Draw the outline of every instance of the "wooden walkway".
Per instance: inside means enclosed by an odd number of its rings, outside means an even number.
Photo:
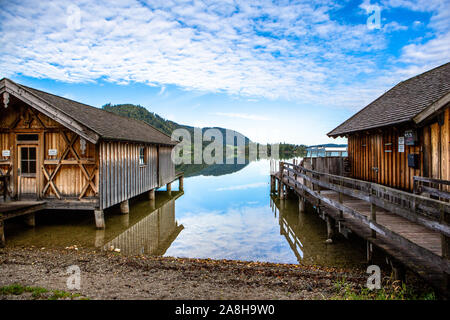
[[[5,220],[20,216],[27,216],[25,221],[28,225],[33,226],[35,225],[34,213],[44,209],[46,202],[40,201],[12,201],[10,202],[0,202],[0,247],[4,247],[6,243],[5,239],[4,228],[4,222]]]
[[[393,191],[389,188],[349,178],[320,173],[294,165],[281,163],[279,171],[271,174],[271,181],[272,191],[278,193],[279,198],[284,199],[288,191],[294,192],[299,198],[299,204],[300,210],[304,210],[304,200],[310,202],[332,230],[329,230],[329,238],[335,230],[349,230],[367,241],[368,255],[368,260],[372,259],[373,245],[386,254],[396,273],[406,267],[426,280],[445,296],[449,296],[449,285],[450,263],[447,255],[449,229],[447,223],[442,223],[442,216],[450,212],[450,207],[448,203],[405,193],[401,191]],[[441,216],[435,220],[436,213],[433,208],[439,208]],[[383,190],[382,194],[378,194],[375,190]],[[412,199],[414,205],[408,203]],[[411,210],[405,210],[408,205]],[[399,197],[403,200],[398,202]]]

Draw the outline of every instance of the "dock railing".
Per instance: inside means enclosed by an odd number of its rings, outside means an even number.
[[[286,179],[293,185],[304,192],[308,192],[316,198],[336,208],[342,212],[346,212],[370,227],[374,231],[403,242],[408,241],[376,222],[376,206],[440,233],[442,236],[442,245],[443,257],[449,258],[448,246],[450,234],[450,227],[449,223],[450,211],[450,204],[446,202],[399,190],[374,183],[341,176],[318,172],[294,164],[281,162],[280,165],[280,173],[281,179]],[[321,188],[337,191],[340,199],[342,194],[371,203],[371,214],[369,218],[350,208],[343,205],[341,201],[336,201],[320,195]],[[310,184],[305,183],[307,180]],[[312,184],[312,188],[308,186]]]
[[[446,180],[437,179],[415,176],[413,178],[413,189],[415,194],[419,194],[426,193],[432,196],[447,200],[450,200],[450,193],[446,191],[450,190],[450,181]]]

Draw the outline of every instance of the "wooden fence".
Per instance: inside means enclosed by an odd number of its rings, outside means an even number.
[[[390,212],[398,215],[412,222],[422,225],[431,230],[438,232],[442,235],[442,246],[443,256],[448,259],[449,255],[450,224],[449,226],[450,207],[449,203],[410,193],[373,183],[335,175],[314,171],[297,165],[286,163],[280,163],[280,175],[282,179],[286,179],[295,187],[303,192],[307,192],[316,198],[336,208],[342,212],[348,213],[362,223],[367,225],[374,231],[374,237],[378,233],[382,234],[409,247],[412,245],[409,240],[404,238],[380,224],[376,223],[376,207],[382,208]],[[340,194],[344,194],[367,202],[371,204],[371,215],[369,218],[362,214],[342,204],[342,201],[336,201],[323,196],[314,189],[318,187],[336,191]],[[313,185],[312,189],[302,182],[309,181]],[[445,264],[445,269],[450,271],[448,261]],[[303,178],[303,181],[299,181],[298,177]]]

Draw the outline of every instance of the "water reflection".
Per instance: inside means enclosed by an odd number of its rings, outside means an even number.
[[[351,241],[346,240],[342,237],[332,244],[326,244],[326,226],[324,221],[320,219],[313,209],[307,206],[307,210],[303,213],[299,212],[298,207],[298,201],[295,197],[284,201],[280,201],[275,197],[271,197],[271,206],[275,216],[278,216],[278,221],[280,233],[285,239],[295,256],[298,262],[304,264],[315,264],[329,266],[337,266],[360,265],[365,263],[364,248],[364,243],[356,238]]]
[[[156,204],[143,197],[130,202],[130,215],[120,215],[118,208],[105,213],[106,230],[96,231],[92,214],[86,214],[62,212],[37,214],[35,229],[25,228],[19,219],[6,224],[7,246],[33,245],[40,247],[61,247],[74,246],[95,247],[108,250],[112,247],[121,249],[121,253],[133,255],[144,254],[196,258],[231,259],[289,263],[316,264],[335,266],[340,266],[365,263],[365,250],[357,244],[345,240],[339,241],[332,245],[326,245],[326,225],[315,213],[298,214],[298,199],[286,199],[281,207],[280,202],[270,197],[269,174],[270,165],[268,160],[254,161],[242,167],[226,168],[223,175],[197,175],[184,180],[184,193],[173,191],[170,197],[167,192],[157,192]],[[178,190],[175,182],[172,190]]]
[[[153,255],[164,255],[164,254],[181,231],[183,230],[184,226],[178,224],[175,218],[175,203],[176,197],[173,197],[130,227],[103,246],[103,250],[109,250],[119,248],[121,252],[130,255],[146,254]],[[124,216],[128,217],[129,215]]]
[[[9,220],[6,226],[7,246],[18,246],[57,247],[93,247],[108,249],[112,246],[119,249],[125,254],[138,254],[163,255],[183,228],[175,219],[175,201],[185,193],[173,190],[170,195],[166,192],[157,192],[156,201],[149,201],[145,196],[134,199],[130,202],[130,213],[126,215],[121,215],[117,207],[105,212],[106,230],[96,230],[91,213],[81,212],[44,212],[36,214],[36,228],[25,228],[20,218]]]

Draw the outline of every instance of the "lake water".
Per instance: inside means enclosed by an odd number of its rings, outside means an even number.
[[[8,246],[67,247],[75,245],[79,247],[95,247],[105,249],[119,248],[123,254],[147,254],[180,257],[248,260],[269,262],[313,264],[329,266],[344,266],[361,265],[365,263],[365,247],[361,241],[349,241],[343,238],[331,245],[325,244],[326,236],[326,225],[312,210],[300,215],[297,199],[287,199],[281,209],[278,201],[271,199],[269,180],[269,160],[261,160],[238,166],[212,166],[195,170],[184,181],[184,192],[172,191],[170,197],[166,191],[157,192],[157,199],[153,204],[144,196],[130,202],[130,215],[121,215],[116,208],[105,211],[106,230],[96,230],[92,213],[70,212],[44,212],[36,214],[36,228],[25,227],[19,218],[6,222],[6,237]],[[171,190],[178,190],[176,182]]]

